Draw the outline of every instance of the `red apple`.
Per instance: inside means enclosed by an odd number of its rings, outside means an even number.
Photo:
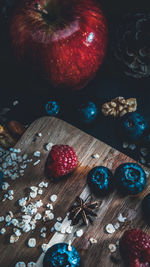
[[[36,69],[42,73],[46,79],[50,81],[54,87],[61,87],[70,88],[76,90],[83,88],[94,76],[100,65],[102,64],[106,50],[108,32],[106,20],[100,7],[94,0],[39,0],[38,3],[34,0],[22,0],[15,10],[10,23],[10,36],[15,54],[20,62],[28,62],[33,69]]]

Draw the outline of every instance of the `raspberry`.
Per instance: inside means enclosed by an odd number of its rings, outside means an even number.
[[[53,178],[58,178],[64,176],[65,176],[70,173],[76,168],[77,164],[78,163],[76,154],[73,148],[67,145],[54,145],[51,150],[48,156],[46,164],[46,169],[48,176],[49,176]]]
[[[146,233],[139,229],[133,229],[125,232],[120,240],[120,241],[119,245],[121,254],[128,266],[133,267],[150,267],[150,238]]]

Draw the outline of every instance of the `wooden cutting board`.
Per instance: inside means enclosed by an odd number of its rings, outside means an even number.
[[[26,264],[31,261],[37,262],[37,267],[42,267],[43,254],[41,248],[42,243],[49,243],[50,246],[58,242],[67,242],[71,240],[73,244],[79,252],[82,262],[82,267],[108,267],[123,266],[123,263],[114,264],[111,259],[111,254],[108,247],[111,243],[115,244],[125,230],[134,227],[138,227],[150,233],[150,231],[143,220],[141,214],[141,201],[149,190],[149,181],[147,187],[141,195],[136,197],[130,197],[122,198],[115,192],[109,196],[101,199],[93,198],[103,202],[98,211],[98,215],[93,224],[83,228],[84,234],[80,238],[75,236],[74,232],[81,227],[74,227],[72,234],[61,234],[56,232],[52,233],[50,230],[56,221],[57,217],[60,216],[65,220],[68,209],[74,203],[76,196],[80,195],[85,199],[90,193],[89,189],[86,183],[87,174],[92,167],[102,165],[107,167],[114,171],[119,164],[126,162],[134,162],[130,158],[109,146],[76,128],[61,120],[56,118],[44,117],[33,122],[16,145],[16,148],[20,148],[22,155],[26,153],[34,160],[26,167],[24,176],[14,181],[8,180],[15,197],[13,201],[6,200],[5,202],[1,202],[0,209],[0,216],[5,215],[10,210],[17,214],[18,210],[18,200],[26,195],[26,193],[30,186],[36,186],[42,181],[49,181],[49,186],[44,191],[43,195],[36,197],[42,200],[44,204],[51,201],[49,199],[52,194],[56,194],[58,197],[57,201],[53,204],[55,217],[53,221],[50,221],[45,224],[39,221],[35,230],[31,232],[22,234],[18,242],[14,244],[9,244],[9,238],[12,231],[11,227],[7,230],[6,234],[0,237],[0,267],[13,267],[17,261],[24,261]],[[44,172],[44,166],[48,153],[45,149],[45,144],[49,142],[56,144],[68,144],[74,148],[78,156],[79,162],[79,166],[69,179],[55,184],[46,178]],[[120,228],[113,234],[106,233],[105,226],[109,223],[116,224],[119,213],[121,213],[128,218],[125,223],[121,223]],[[29,248],[27,242],[30,237],[35,237],[38,245],[34,248]],[[41,151],[40,163],[34,167],[33,163],[38,159],[33,156],[34,151]],[[40,237],[40,230],[42,226],[47,226],[47,238]],[[90,244],[89,239],[92,237],[97,239],[97,244]],[[99,159],[91,158],[94,153],[101,155]],[[37,133],[42,133],[41,137],[37,137]],[[0,223],[0,226],[3,227],[4,223]]]

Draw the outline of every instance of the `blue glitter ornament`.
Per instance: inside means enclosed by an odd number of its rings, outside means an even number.
[[[125,163],[123,164],[122,164],[116,169],[114,177],[115,177],[115,182],[116,186],[121,193],[125,195],[135,195],[141,192],[142,192],[146,185],[146,176],[145,172],[141,166],[136,163]]]
[[[1,171],[0,174],[0,189],[2,185],[3,176],[3,173]]]
[[[88,176],[87,181],[90,187],[93,192],[94,193],[98,196],[105,195],[111,191],[113,186],[113,175],[109,169],[105,167],[101,166],[96,166],[98,167],[94,167],[88,174]]]
[[[53,116],[57,116],[60,111],[60,107],[58,103],[55,101],[50,101],[45,105],[45,109],[48,115]]]
[[[90,102],[86,102],[88,103],[82,104],[77,108],[77,114],[76,114],[78,122],[88,124],[94,121],[96,118],[98,114],[98,110],[95,104],[96,103]]]
[[[142,136],[148,127],[148,125],[143,116],[135,112],[134,113],[130,113],[122,117],[120,125],[121,134],[123,135],[125,139],[130,141],[131,142],[135,142],[139,140]]]
[[[80,265],[80,258],[78,253],[76,249],[72,246],[71,245],[71,250],[68,250],[68,244],[64,243],[59,243],[49,248],[46,253],[43,260],[43,267],[79,267]]]
[[[149,225],[150,225],[150,193],[146,195],[142,201],[142,209],[143,215]]]

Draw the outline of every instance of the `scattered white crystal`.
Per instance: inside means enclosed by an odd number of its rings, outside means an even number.
[[[37,193],[40,195],[44,194],[43,193],[43,190],[41,189],[39,189]]]
[[[25,206],[26,205],[27,197],[23,197],[25,198],[21,198],[19,201],[19,206]]]
[[[89,239],[89,240],[91,244],[96,244],[97,242],[97,240],[92,237]]]
[[[44,215],[43,220],[45,218],[46,219],[53,220],[54,219],[54,215],[50,210],[46,210],[45,213],[45,217]]]
[[[21,237],[21,231],[19,229],[15,228],[14,227],[13,231],[15,235],[19,237],[20,235]]]
[[[2,190],[7,190],[10,185],[6,182],[3,182],[2,186]]]
[[[20,262],[16,263],[15,267],[26,267],[26,264],[23,262]]]
[[[83,230],[81,229],[76,231],[76,235],[77,237],[81,237],[83,234]]]
[[[45,253],[46,252],[48,248],[48,244],[43,243],[41,246],[43,252]]]
[[[49,143],[51,142],[47,143],[45,146],[45,149],[48,151],[50,151],[53,145],[53,143]]]
[[[117,249],[117,248],[115,244],[109,244],[109,249],[111,253],[115,252]]]
[[[69,240],[68,245],[68,251],[72,251],[71,240]]]
[[[46,238],[46,233],[42,232],[44,233],[41,233],[41,237]]]
[[[17,100],[13,101],[13,106],[17,106],[16,105],[20,103],[18,102],[20,101]]]
[[[49,203],[45,206],[51,210],[53,210],[53,205],[50,203]]]
[[[143,165],[144,164],[146,163],[146,160],[142,157],[141,156],[140,161]]]
[[[1,235],[5,234],[6,230],[5,228],[1,228],[0,230],[0,234],[3,234]]]
[[[129,147],[131,150],[135,150],[136,146],[135,144],[130,144]]]
[[[123,143],[123,148],[126,148],[124,149],[128,148],[129,144],[126,142]]]
[[[119,229],[120,225],[118,222],[114,225],[114,227],[116,230]]]
[[[30,221],[31,220],[31,216],[27,214],[26,215],[22,215],[22,218],[27,221]]]
[[[4,196],[2,197],[4,197],[2,201],[4,202],[8,197],[8,194],[4,194]]]
[[[38,188],[39,187],[34,186],[31,186],[30,188],[33,192],[37,192]]]
[[[99,159],[100,157],[101,156],[97,153],[95,154],[94,155],[93,153],[92,158]]]
[[[32,248],[36,246],[36,239],[34,238],[30,238],[28,241],[28,245],[31,249]]]
[[[114,233],[115,231],[115,229],[113,225],[112,224],[108,224],[107,226],[106,224],[106,232],[110,234]]]
[[[29,196],[34,199],[35,197],[36,199],[37,193],[38,192],[30,192],[30,195]]]
[[[8,190],[8,194],[9,196],[14,195],[14,191],[12,190]]]
[[[9,200],[13,200],[14,199],[13,195],[12,195],[8,196],[8,198]]]
[[[143,156],[143,157],[147,156],[148,152],[148,149],[143,147],[143,148],[140,149],[140,151]]]
[[[15,219],[12,219],[11,223],[15,226],[17,226],[19,222],[18,220],[14,218]]]
[[[10,236],[10,241],[9,241],[11,244],[15,243],[19,240],[19,236],[13,235]]]
[[[55,232],[53,231],[55,230],[53,226],[51,229],[51,232]]]
[[[118,221],[121,222],[125,222],[127,218],[126,217],[122,217],[124,216],[120,213],[118,217]]]
[[[42,233],[46,231],[47,230],[46,227],[42,227],[40,231],[40,233]]]
[[[44,183],[43,181],[43,187],[47,188],[48,186],[48,182],[46,182]]]
[[[10,222],[11,220],[12,219],[10,215],[7,215],[5,218],[5,220],[6,222]]]
[[[22,231],[26,233],[30,231],[31,230],[31,226],[27,223],[23,225],[22,230]]]
[[[40,159],[38,160],[32,164],[35,166],[38,165],[40,163]]]
[[[42,206],[43,206],[43,204],[42,200],[40,200],[36,202],[36,207],[39,208]]]
[[[12,160],[14,161],[18,159],[17,158],[16,153],[12,152],[10,155]]]
[[[53,203],[54,202],[57,200],[57,195],[53,194],[55,195],[51,195],[50,199]]]
[[[21,210],[24,214],[25,213],[27,209],[26,206],[22,206]]]
[[[0,216],[0,222],[3,222],[4,220],[4,216]]]
[[[22,158],[24,160],[26,160],[28,156],[27,154],[24,154]]]
[[[44,188],[43,187],[47,188],[48,186],[48,182],[46,182],[42,181],[39,185],[40,188]]]
[[[33,262],[29,262],[27,265],[27,267],[36,267],[36,263]]]
[[[36,157],[40,157],[40,151],[35,151],[33,155]]]
[[[61,228],[62,224],[59,222],[56,222],[54,225],[55,230],[59,232],[60,230],[61,232]]]
[[[40,220],[42,217],[43,216],[39,213],[37,213],[34,218],[36,219],[34,220]]]
[[[11,217],[12,219],[13,217],[14,216],[12,211],[8,211],[8,213]]]
[[[62,221],[62,217],[57,217],[57,221],[60,222]]]

